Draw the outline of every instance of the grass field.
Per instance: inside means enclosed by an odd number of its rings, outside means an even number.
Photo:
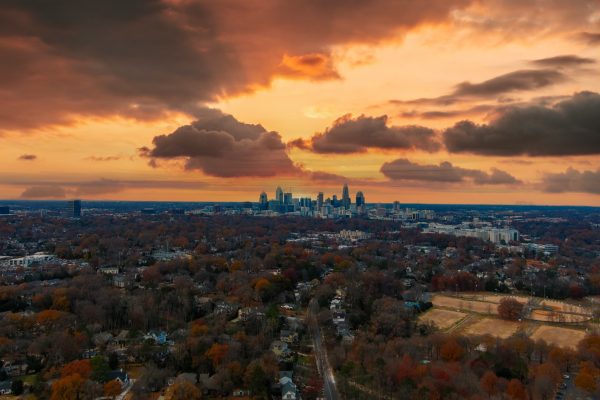
[[[507,338],[514,334],[519,328],[520,324],[516,322],[502,320],[494,318],[483,318],[470,325],[465,328],[464,333],[468,335],[489,335],[500,338]]]
[[[467,316],[467,314],[460,312],[441,309],[431,309],[424,314],[419,317],[422,322],[430,322],[434,324],[438,329],[444,330],[450,327]]]
[[[575,349],[580,341],[587,335],[584,331],[545,325],[541,325],[531,336],[532,339],[537,340],[542,339],[548,343],[561,347]]]

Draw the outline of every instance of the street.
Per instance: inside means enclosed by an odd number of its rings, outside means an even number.
[[[317,316],[319,308],[316,299],[311,299],[308,310],[309,312],[310,329],[313,340],[315,356],[319,372],[323,380],[325,397],[329,400],[338,400],[340,397],[336,387],[335,377],[328,361],[327,352],[323,345],[323,340],[321,331],[318,322]]]

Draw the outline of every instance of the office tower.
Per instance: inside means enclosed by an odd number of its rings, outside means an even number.
[[[73,200],[72,203],[72,217],[76,218],[80,218],[81,216],[81,200]]]
[[[283,191],[279,185],[276,190],[275,199],[275,201],[276,199],[281,206],[284,202],[284,196]]]
[[[358,191],[356,194],[356,206],[359,207],[364,205],[365,203],[365,199],[364,195],[362,191]]]
[[[10,210],[9,206],[0,206],[0,215],[6,215],[10,214]]]
[[[337,207],[338,206],[338,202],[337,195],[333,195],[332,198],[332,199],[331,203],[333,207]]]
[[[399,211],[400,209],[400,202],[398,201],[394,201],[393,208],[394,211]]]
[[[293,201],[292,200],[292,193],[290,192],[286,192],[288,193],[284,193],[284,199],[283,203],[286,205],[292,205]]]
[[[260,194],[259,199],[259,206],[261,210],[266,210],[268,205],[268,200],[267,195],[264,191]]]
[[[348,186],[347,184],[344,184],[343,188],[342,199],[342,205],[345,209],[349,209],[351,202]]]
[[[317,209],[320,210],[324,203],[324,196],[323,192],[319,192],[317,198]]]

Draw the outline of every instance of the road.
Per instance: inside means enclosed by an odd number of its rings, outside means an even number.
[[[327,352],[323,344],[323,337],[318,322],[317,316],[319,309],[316,299],[311,299],[308,309],[309,313],[309,324],[314,346],[314,351],[318,369],[323,379],[324,387],[324,394],[327,400],[339,400],[340,396],[337,390],[333,371],[328,361]]]

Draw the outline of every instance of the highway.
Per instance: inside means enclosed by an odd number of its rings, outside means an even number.
[[[315,356],[319,372],[323,380],[324,386],[324,394],[327,400],[339,400],[340,397],[336,387],[335,377],[328,361],[327,352],[323,344],[323,337],[318,322],[317,316],[319,309],[316,299],[311,299],[308,309],[309,315],[309,323],[311,334],[313,340]]]

